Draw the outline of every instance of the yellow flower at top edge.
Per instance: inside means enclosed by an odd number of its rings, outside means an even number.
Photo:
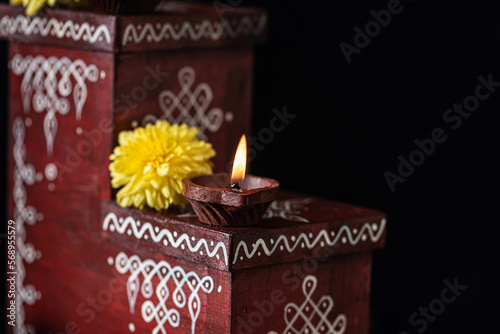
[[[10,4],[14,6],[23,5],[21,6],[25,7],[25,15],[31,17],[35,15],[46,5],[51,6],[49,7],[54,7],[57,1],[58,0],[10,0]]]
[[[109,168],[112,179],[111,183],[114,188],[122,187],[118,192],[116,198],[118,204],[123,207],[133,206],[142,209],[146,205],[159,211],[166,209],[171,205],[176,205],[188,203],[182,195],[182,178],[212,173],[213,164],[210,159],[215,156],[215,152],[211,144],[197,139],[198,130],[194,127],[189,127],[185,124],[179,125],[169,123],[163,120],[158,120],[155,124],[151,124],[128,131],[120,132],[117,146],[110,157],[111,161]]]

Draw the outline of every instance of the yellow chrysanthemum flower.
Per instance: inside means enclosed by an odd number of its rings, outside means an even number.
[[[91,0],[9,0],[10,5],[17,6],[22,5],[25,9],[25,15],[29,17],[35,16],[38,12],[46,6],[53,7],[58,3],[70,9],[81,9],[90,8]]]
[[[116,198],[118,204],[123,207],[133,206],[141,209],[146,205],[159,211],[166,209],[171,205],[176,205],[188,203],[182,195],[182,178],[206,174],[211,174],[213,165],[209,158],[216,156],[211,144],[197,139],[198,129],[184,124],[180,125],[173,125],[163,120],[159,120],[154,124],[148,124],[145,128],[139,127],[132,131],[123,131],[119,134],[118,145],[110,157],[112,161],[109,166],[111,177],[111,183],[114,188],[122,187],[118,192]]]
[[[21,5],[26,8],[25,12],[26,16],[30,17],[35,15],[36,14],[46,5],[51,6],[49,7],[54,7],[56,3],[56,0],[10,0],[10,4],[14,6]]]

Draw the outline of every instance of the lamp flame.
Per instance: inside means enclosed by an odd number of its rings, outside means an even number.
[[[231,176],[231,184],[239,183],[243,181],[245,177],[246,172],[247,154],[247,147],[246,136],[243,134],[239,142],[235,155]]]

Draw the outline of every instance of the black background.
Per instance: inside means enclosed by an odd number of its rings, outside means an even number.
[[[252,173],[278,179],[283,188],[381,210],[387,213],[388,220],[386,248],[374,252],[371,304],[374,333],[416,333],[421,327],[411,326],[407,317],[440,296],[446,278],[468,288],[425,328],[425,333],[483,333],[490,329],[496,329],[497,281],[492,269],[497,265],[497,175],[499,91],[494,93],[454,131],[443,119],[445,111],[474,93],[480,76],[500,82],[500,6],[493,3],[445,1],[402,1],[403,10],[357,54],[352,54],[352,62],[348,64],[339,46],[342,41],[353,45],[356,25],[362,29],[373,19],[369,12],[387,8],[388,1],[344,1],[326,2],[241,0],[241,6],[257,6],[267,9],[269,16],[269,34],[267,42],[257,47],[255,53],[253,135],[269,125],[273,108],[281,110],[286,106],[288,112],[297,116],[252,160]],[[392,192],[383,176],[386,171],[397,173],[399,154],[406,158],[417,148],[413,140],[429,138],[432,130],[439,127],[446,131],[447,141],[437,145],[434,153]],[[6,48],[2,42],[0,53],[0,84],[1,190],[1,202],[5,204],[7,119]]]

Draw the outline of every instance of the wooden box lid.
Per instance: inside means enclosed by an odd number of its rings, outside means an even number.
[[[32,43],[106,52],[142,52],[194,48],[208,48],[228,46],[250,45],[265,39],[267,27],[267,15],[263,10],[246,7],[235,7],[223,12],[216,5],[179,2],[166,2],[159,5],[158,11],[150,15],[106,15],[82,11],[55,9],[48,9],[31,18],[24,15],[24,7],[0,4],[0,38],[9,40],[13,43]]]
[[[226,271],[301,260],[307,257],[325,257],[354,252],[369,251],[383,247],[385,241],[386,217],[383,212],[324,199],[291,192],[280,191],[278,200],[271,204],[262,221],[257,226],[241,228],[219,228],[201,224],[192,212],[172,212],[161,214],[120,207],[113,202],[105,202],[102,206],[102,233],[109,240],[120,244],[123,248],[146,249]]]

